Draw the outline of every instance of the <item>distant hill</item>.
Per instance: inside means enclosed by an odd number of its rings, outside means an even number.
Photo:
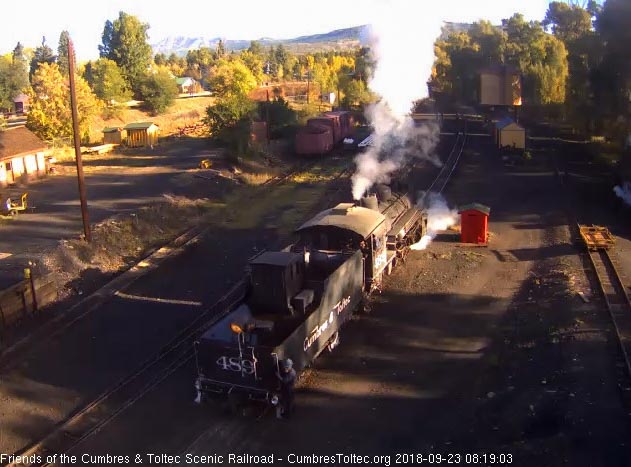
[[[365,44],[368,30],[368,25],[363,25],[349,28],[335,30],[328,33],[304,36],[288,39],[261,38],[256,40],[266,47],[282,44],[294,52],[308,52],[316,50],[342,50],[352,48]],[[173,37],[167,37],[151,44],[154,54],[158,53],[184,55],[190,50],[194,50],[203,47],[216,48],[220,38],[216,38],[177,36]],[[241,40],[223,39],[227,50],[242,50],[248,48],[251,40]]]

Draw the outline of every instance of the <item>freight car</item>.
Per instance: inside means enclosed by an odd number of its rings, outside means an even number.
[[[307,121],[307,125],[298,130],[295,140],[295,153],[298,155],[322,155],[331,151],[335,145],[339,144],[343,139],[351,135],[353,130],[354,120],[351,112],[345,111],[335,111],[331,112],[327,112],[318,117],[312,118]]]
[[[304,369],[325,349],[332,350],[339,341],[339,330],[371,291],[379,288],[384,275],[390,272],[398,258],[403,259],[410,244],[421,238],[426,229],[426,216],[414,206],[406,195],[392,193],[389,187],[379,186],[380,198],[375,193],[363,198],[360,204],[342,203],[318,214],[297,229],[298,240],[283,251],[264,252],[249,261],[248,289],[244,300],[206,331],[195,344],[198,373],[196,384],[199,400],[211,396],[226,397],[237,405],[249,400],[274,403],[277,384],[276,373],[282,360],[290,357],[297,372]]]

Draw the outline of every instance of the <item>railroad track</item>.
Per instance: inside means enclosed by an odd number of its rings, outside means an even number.
[[[626,281],[622,276],[614,255],[609,249],[603,248],[592,249],[588,248],[589,259],[595,273],[596,278],[614,328],[616,337],[623,359],[627,375],[631,378],[631,300],[625,286]]]
[[[117,416],[131,406],[164,380],[194,357],[193,342],[212,324],[222,318],[243,298],[246,284],[243,280],[238,283],[211,307],[206,310],[166,345],[155,355],[143,363],[131,374],[125,377],[102,393],[87,405],[79,409],[57,424],[54,430],[40,440],[15,453],[22,461],[9,463],[8,466],[22,466],[35,467],[56,465],[47,461],[48,456],[64,454],[76,448],[90,436],[101,429]],[[459,135],[443,167],[428,191],[436,187],[442,192],[457,165],[466,143],[466,122],[465,132]],[[322,158],[313,159],[286,173],[270,179],[264,186],[278,186],[293,176],[321,162]],[[331,182],[334,186],[326,196],[327,201],[337,196],[343,188],[337,182],[352,174],[353,164],[348,164],[335,175]],[[29,459],[40,459],[33,463]]]
[[[36,467],[54,465],[45,461],[48,456],[63,454],[77,447],[90,436],[105,426],[118,415],[130,407],[179,368],[194,358],[193,342],[211,325],[222,318],[244,297],[245,281],[243,280],[236,284],[218,301],[200,315],[156,354],[142,364],[131,374],[123,378],[97,397],[87,405],[79,409],[63,420],[46,437],[15,453],[14,456],[20,456],[25,460],[6,464],[10,466],[31,466]],[[292,176],[320,162],[319,157],[304,164],[279,178],[273,179],[273,185],[278,185]],[[352,173],[352,164],[348,164],[336,174],[331,183],[336,182]],[[340,192],[341,188],[336,188],[331,197]],[[34,458],[39,458],[42,462],[29,462]]]
[[[467,142],[467,122],[465,119],[463,130],[457,134],[456,140],[443,166],[438,174],[426,191],[419,202],[422,207],[429,193],[435,193],[442,194],[450,180],[460,160]]]
[[[9,463],[8,466],[31,466],[35,467],[55,465],[46,461],[48,456],[66,453],[78,446],[91,435],[103,427],[118,415],[136,402],[175,371],[194,357],[193,343],[208,327],[228,313],[244,296],[245,282],[242,280],[236,284],[218,301],[206,310],[155,355],[143,363],[131,374],[122,379],[88,404],[72,414],[56,426],[45,438],[13,454],[22,457],[23,461]],[[38,462],[31,462],[30,459],[42,460]]]

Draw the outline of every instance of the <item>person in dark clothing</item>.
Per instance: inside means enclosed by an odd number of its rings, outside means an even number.
[[[296,380],[296,373],[294,369],[292,360],[288,358],[283,361],[280,372],[275,375],[278,377],[280,384],[280,397],[279,404],[276,409],[276,414],[277,418],[283,418],[281,417],[289,418],[291,412],[293,407],[294,392],[294,388]]]

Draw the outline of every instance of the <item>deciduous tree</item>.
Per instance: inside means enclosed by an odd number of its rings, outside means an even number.
[[[72,124],[69,87],[68,80],[61,73],[57,64],[41,63],[34,75],[31,83],[32,87],[29,93],[31,99],[30,104],[30,109],[27,119],[27,127],[44,139],[72,136]],[[79,120],[79,128],[82,138],[88,137],[93,117],[97,114],[100,108],[100,103],[82,77],[76,77],[76,89]]]
[[[98,98],[109,104],[126,102],[132,97],[132,93],[119,68],[115,62],[106,58],[100,58],[94,62],[88,62],[85,68],[84,77]]]
[[[257,82],[255,77],[247,66],[239,60],[233,60],[221,59],[213,69],[210,84],[211,90],[215,95],[220,97],[237,96],[244,96],[257,86]]]
[[[178,94],[178,88],[174,78],[167,69],[162,68],[153,73],[149,73],[143,80],[140,85],[140,94],[145,103],[146,107],[153,113],[158,114],[165,112],[173,103]]]

